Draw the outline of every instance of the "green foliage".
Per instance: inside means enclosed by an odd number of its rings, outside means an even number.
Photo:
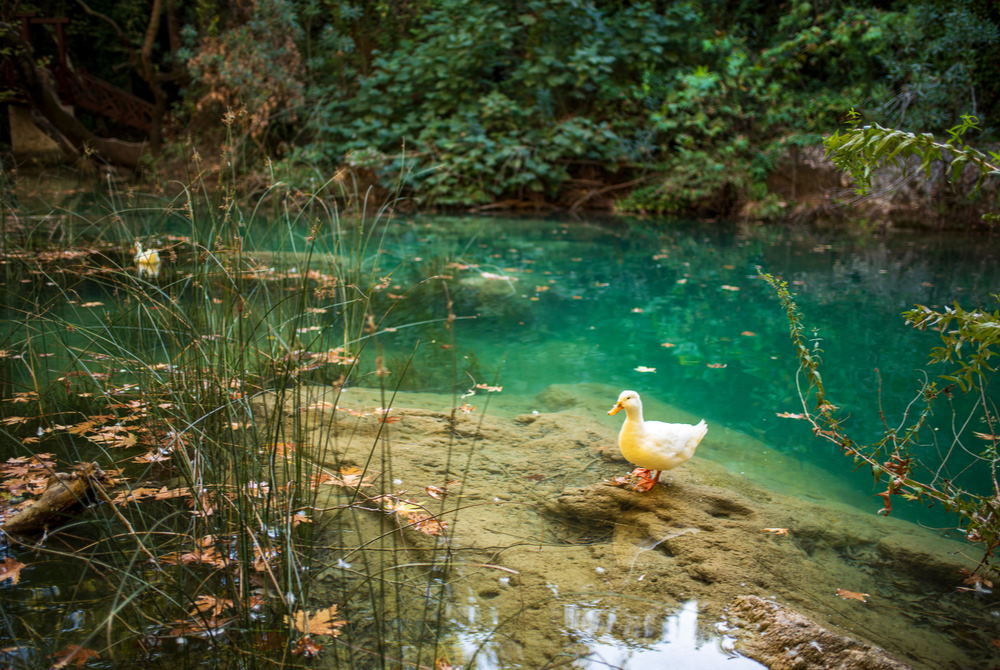
[[[893,125],[909,128],[944,129],[949,122],[968,110],[989,110],[996,103],[998,91],[995,74],[999,58],[994,54],[1000,33],[997,26],[998,12],[975,0],[942,1],[913,3],[894,13],[894,19],[884,27],[886,37],[893,48],[881,56],[889,80],[899,83],[894,88],[894,95],[879,105],[880,115]]]
[[[430,4],[414,3],[406,13],[378,3],[367,7],[335,1],[311,7],[313,98],[322,102],[309,121],[331,164],[348,152],[374,148],[387,158],[378,171],[386,181],[396,178],[395,157],[402,145],[417,165],[408,185],[424,204],[478,204],[504,198],[554,199],[576,179],[621,180],[650,169],[664,177],[650,180],[620,203],[622,209],[653,211],[728,211],[739,199],[767,199],[765,176],[787,141],[814,136],[834,123],[844,107],[890,97],[890,89],[880,82],[887,58],[898,58],[899,31],[891,30],[900,14],[864,5],[819,9],[808,2],[794,2],[787,12],[774,13],[763,3],[746,2],[723,11],[713,3],[679,3],[662,9],[651,3],[571,2],[474,3],[451,0]],[[379,21],[399,32],[396,42],[366,32]],[[981,21],[981,38],[990,44],[993,23]]]
[[[932,330],[940,333],[943,345],[932,350],[929,358],[932,363],[953,363],[959,367],[942,378],[959,384],[964,391],[986,386],[989,375],[996,372],[995,363],[991,365],[990,360],[1000,352],[995,349],[1000,346],[1000,310],[992,312],[978,310],[966,311],[957,304],[940,312],[921,305],[903,313],[907,323],[920,330]],[[1000,304],[1000,293],[994,297]]]
[[[634,81],[669,44],[670,23],[684,20],[683,16],[654,17],[653,26],[643,24],[651,16],[647,5],[638,5],[611,16],[576,3],[531,1],[518,7],[451,0],[433,5],[415,21],[403,40],[391,51],[372,54],[370,73],[358,73],[352,97],[344,95],[339,81],[330,88],[321,80],[313,92],[329,101],[313,119],[332,162],[348,151],[376,149],[391,157],[403,143],[409,156],[418,163],[409,183],[423,202],[458,205],[488,202],[504,195],[527,197],[533,192],[549,196],[570,178],[572,163],[611,165],[639,158],[638,143],[614,123],[623,90],[617,81]],[[323,39],[331,46],[359,40],[357,35],[327,29]],[[391,158],[381,167],[384,178],[396,178],[397,167]]]
[[[848,117],[852,127],[842,133],[836,132],[824,139],[827,154],[837,167],[851,175],[858,192],[864,194],[870,190],[873,171],[885,166],[900,166],[904,160],[913,157],[919,159],[922,168],[929,177],[933,164],[943,160],[949,163],[948,177],[952,181],[957,180],[968,165],[977,170],[980,183],[985,176],[1000,176],[1000,153],[991,151],[988,155],[968,145],[963,138],[966,133],[979,127],[979,119],[965,114],[960,124],[948,129],[949,140],[939,143],[930,133],[916,133],[884,127],[878,124],[860,126],[860,114],[851,109]]]
[[[858,107],[875,123],[907,129],[913,124],[938,133],[961,111],[971,110],[984,121],[985,138],[995,137],[993,116],[1000,106],[1000,84],[994,75],[1000,65],[1000,10],[980,0],[765,2],[758,0],[623,3],[617,0],[413,0],[409,2],[330,0],[254,0],[237,4],[201,0],[189,4],[167,3],[154,53],[160,65],[182,63],[187,71],[170,73],[177,129],[205,135],[228,109],[246,109],[254,151],[281,162],[278,172],[313,170],[328,176],[354,156],[381,157],[366,164],[384,188],[397,182],[408,164],[405,187],[419,205],[463,206],[505,201],[580,204],[610,186],[620,209],[635,211],[729,213],[751,200],[759,211],[775,211],[766,180],[789,144],[814,139],[836,123],[843,109]],[[121,83],[124,62],[135,57],[111,25],[117,25],[133,46],[141,43],[154,5],[92,1],[93,14],[74,12],[72,0],[58,0],[56,10],[72,15],[70,53],[100,76]],[[83,55],[94,41],[112,46],[91,58]]]
[[[186,93],[190,116],[208,126],[218,127],[217,120],[237,109],[247,116],[249,136],[258,141],[275,119],[282,115],[295,119],[296,112],[304,103],[300,53],[297,44],[302,35],[292,5],[284,0],[253,0],[244,16],[233,17],[232,26],[215,34],[215,18],[209,24],[208,34],[198,37],[190,27],[186,34],[190,45],[178,53],[178,57],[185,60],[194,82]]]

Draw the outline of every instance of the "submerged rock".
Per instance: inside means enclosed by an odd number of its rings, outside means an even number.
[[[911,667],[898,661],[879,648],[826,629],[804,616],[771,600],[751,595],[735,598],[728,611],[729,621],[739,628],[737,648],[746,655],[765,664],[773,670],[906,670]]]
[[[536,395],[536,399],[538,403],[548,411],[558,411],[577,406],[580,401],[577,393],[573,392],[567,385],[550,385]]]

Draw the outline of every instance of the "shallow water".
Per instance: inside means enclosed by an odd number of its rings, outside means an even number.
[[[665,618],[651,615],[640,633],[647,643],[624,643],[616,629],[615,609],[581,602],[564,605],[563,633],[578,640],[586,648],[572,666],[584,670],[602,670],[610,667],[625,670],[641,670],[645,668],[666,667],[678,670],[700,670],[710,668],[732,668],[736,670],[767,667],[755,661],[738,655],[733,649],[735,640],[725,634],[726,626],[720,623],[716,627],[716,634],[706,631],[705,622],[699,622],[698,602],[693,600],[683,603],[679,609]],[[481,608],[470,604],[464,618],[453,621],[464,657],[472,661],[465,666],[470,670],[494,670],[505,667],[500,651],[483,633]],[[487,623],[497,625],[496,613],[494,609]]]
[[[592,382],[633,389],[715,424],[738,430],[800,460],[832,472],[863,495],[875,494],[868,473],[854,470],[834,448],[814,440],[805,422],[775,416],[802,411],[794,383],[795,366],[784,316],[769,287],[757,277],[757,268],[787,278],[823,351],[823,372],[830,398],[850,418],[846,428],[859,441],[874,439],[882,430],[879,407],[893,426],[917,391],[924,370],[932,376],[949,370],[928,368],[927,358],[938,337],[906,327],[899,313],[919,303],[938,308],[955,301],[966,307],[991,304],[990,293],[1000,289],[1000,237],[956,233],[894,233],[881,235],[805,229],[791,226],[746,226],[684,222],[604,222],[435,217],[401,221],[388,227],[376,263],[403,287],[433,274],[447,274],[458,317],[453,341],[476,382],[503,386],[507,393],[532,395],[552,384]],[[433,373],[443,360],[437,342],[445,333],[433,327],[405,328],[442,310],[440,292],[427,290],[415,301],[425,309],[397,309],[381,325],[399,332],[381,332],[379,339],[395,356],[391,369],[414,368],[403,388],[450,391],[451,379]],[[964,471],[970,460],[954,443],[950,415],[937,414],[937,432],[919,456],[926,467],[946,476],[972,488],[989,487],[985,476]],[[949,523],[936,510],[901,504],[897,513],[935,526]],[[879,498],[852,501],[872,510],[879,509]],[[977,447],[968,426],[960,438],[973,450]],[[961,419],[968,400],[956,397],[956,413]],[[412,362],[405,358],[419,341],[420,349]]]
[[[960,557],[968,545],[946,540],[911,523],[855,510],[829,496],[839,490],[823,471],[805,468],[747,436],[719,427],[710,445],[726,453],[752,444],[759,458],[815,481],[816,499],[809,501],[749,483],[746,477],[700,458],[671,473],[665,484],[642,496],[600,483],[627,470],[627,464],[600,455],[613,443],[613,429],[597,419],[612,387],[585,384],[548,389],[539,397],[499,394],[487,416],[460,415],[453,431],[462,438],[450,444],[452,398],[445,394],[398,394],[393,411],[400,421],[380,433],[393,444],[393,486],[432,506],[437,503],[419,492],[450,478],[461,483],[461,510],[451,534],[452,548],[460,558],[450,575],[449,616],[453,659],[461,658],[473,668],[600,667],[605,660],[637,668],[662,657],[721,669],[748,661],[730,656],[727,629],[718,627],[736,597],[752,593],[782,603],[835,631],[842,631],[881,646],[918,668],[973,668],[989,655],[989,637],[997,626],[991,596],[957,592],[958,569],[974,564]],[[354,388],[339,396],[335,432],[329,412],[311,418],[306,444],[320,445],[346,463],[364,462],[380,424],[371,417],[352,419],[357,411],[380,403],[378,390]],[[530,413],[546,396],[573,393],[580,403],[564,411]],[[829,639],[816,648],[811,637],[786,650],[789,658],[834,646]],[[837,588],[871,594],[870,604],[838,598]],[[310,400],[334,398],[330,391],[319,385],[308,390]],[[761,532],[771,526],[791,529],[785,537]],[[680,410],[654,403],[655,411],[672,416]],[[443,468],[446,454],[453,451],[450,470]],[[335,507],[338,491],[322,506]]]
[[[366,265],[391,279],[384,292],[409,295],[391,308],[368,341],[394,372],[384,382],[429,394],[427,403],[475,405],[474,414],[510,420],[519,415],[577,409],[603,429],[607,448],[619,420],[605,415],[619,389],[638,389],[647,400],[648,418],[686,421],[704,417],[712,428],[699,456],[719,462],[740,477],[812,503],[849,504],[870,515],[880,506],[869,476],[813,437],[803,422],[775,415],[801,411],[795,389],[795,368],[783,313],[755,268],[783,276],[792,283],[809,324],[819,329],[830,398],[850,416],[849,428],[865,440],[880,432],[879,403],[894,422],[912,395],[935,337],[906,328],[898,313],[918,302],[937,307],[955,298],[965,306],[987,303],[988,293],[1000,288],[1000,242],[994,237],[897,233],[882,236],[796,228],[683,222],[585,221],[432,217],[393,222],[367,251]],[[545,648],[571,647],[572,667],[760,667],[727,651],[730,639],[718,629],[719,602],[706,619],[699,598],[688,598],[680,587],[656,606],[650,619],[623,614],[627,608],[612,599],[598,604],[590,595],[562,595],[555,603],[557,628]],[[560,448],[558,436],[536,451],[521,451],[522,470],[510,465],[481,492],[482,497],[539,506],[566,487],[586,485],[617,468],[590,459],[578,473],[572,460],[550,470],[546,460]],[[503,646],[491,636],[497,611],[488,598],[465,595],[456,587],[451,619],[460,650],[480,668],[535,667],[515,659],[538,639]],[[264,250],[268,265],[304,271],[307,230],[246,229],[247,249]],[[942,437],[921,455],[926,468],[960,474],[968,462],[961,449],[951,449],[950,416],[938,415]],[[303,346],[322,351],[342,342],[326,316],[316,313],[298,324]],[[535,508],[512,519],[493,520],[534,542],[556,532]],[[899,503],[896,514],[938,528],[954,523],[937,510]],[[574,581],[596,580],[594,568],[612,564],[607,555],[579,556]],[[647,536],[611,541],[616,551],[640,547],[623,565],[653,556]],[[82,286],[76,303],[108,298],[101,288]],[[524,561],[542,571],[555,559],[550,549]],[[794,541],[820,566],[831,557],[813,552],[812,539]],[[70,313],[93,325],[106,316],[76,307]],[[399,478],[408,485],[431,483],[429,472]],[[501,393],[473,392],[476,384],[504,387]],[[379,380],[369,374],[356,379],[358,386],[375,386]],[[446,329],[449,300],[458,319]],[[801,592],[803,601],[817,597],[812,585]],[[851,612],[834,621],[849,628]],[[965,472],[965,485],[984,485]],[[498,531],[496,544],[513,541]],[[51,613],[58,620],[72,604]],[[163,282],[177,279],[167,267]],[[473,539],[459,531],[458,544]]]

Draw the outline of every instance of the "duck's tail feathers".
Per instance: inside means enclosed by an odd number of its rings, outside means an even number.
[[[708,426],[703,418],[699,423],[695,425],[695,435],[699,441],[704,438],[708,431]]]

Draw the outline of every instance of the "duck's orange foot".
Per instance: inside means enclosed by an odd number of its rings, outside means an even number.
[[[644,468],[636,468],[628,476],[633,482],[631,488],[638,493],[647,492],[653,488],[657,482],[657,478],[652,477],[652,470]]]
[[[625,488],[638,492],[647,492],[653,488],[659,479],[659,472],[655,476],[651,476],[654,471],[644,468],[635,468],[630,474],[614,477],[605,483]]]

